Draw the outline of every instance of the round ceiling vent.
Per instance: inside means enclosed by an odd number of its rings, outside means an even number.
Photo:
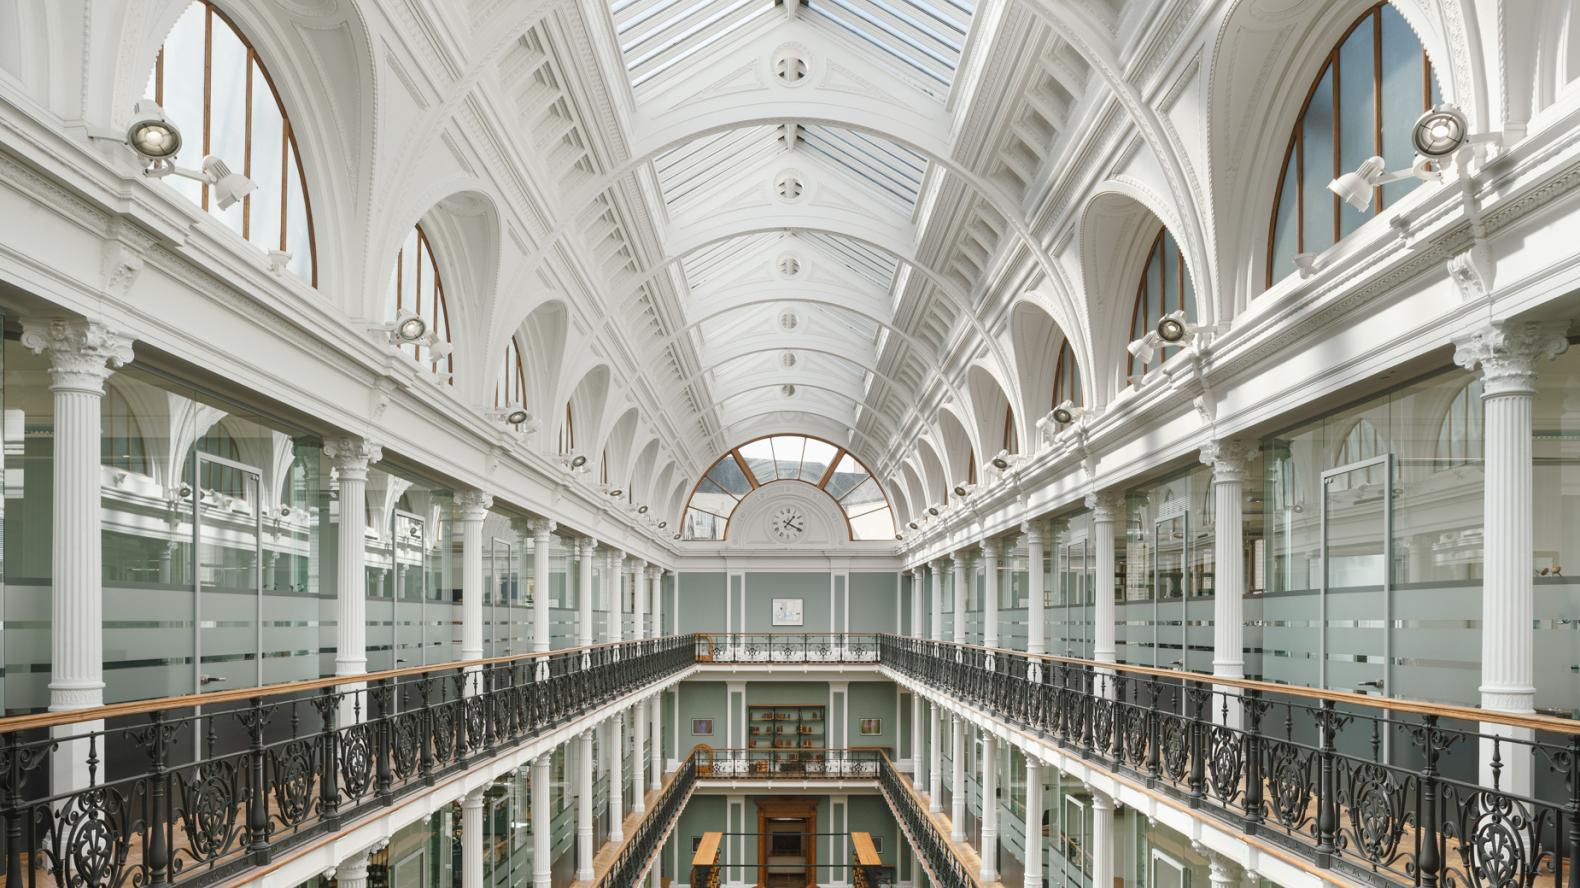
[[[777,49],[773,54],[771,64],[775,78],[785,86],[797,86],[804,82],[810,73],[810,65],[805,48],[795,44],[788,44]]]
[[[800,275],[803,267],[800,259],[792,254],[785,254],[777,259],[775,267],[780,276],[787,279],[793,279]]]
[[[798,364],[798,359],[795,353],[791,351],[784,351],[781,356],[781,363],[784,368],[789,369],[794,367]]]
[[[783,384],[781,387],[781,391],[784,397],[791,398],[795,396],[796,392],[796,386],[792,384]]]
[[[805,191],[805,185],[799,173],[794,170],[783,170],[775,180],[775,193],[780,200],[788,203],[795,202],[801,199]]]
[[[792,310],[785,309],[779,315],[778,320],[780,327],[786,331],[794,331],[799,325],[799,316]]]

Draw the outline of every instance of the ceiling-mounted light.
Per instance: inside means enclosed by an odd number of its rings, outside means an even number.
[[[183,140],[179,129],[170,122],[161,106],[151,100],[139,100],[134,107],[134,119],[126,131],[125,142],[139,155],[151,163],[162,163],[174,157],[181,149]]]
[[[657,524],[658,529],[662,530],[667,528],[668,525],[667,520],[660,520]]]
[[[1061,424],[1068,424],[1077,420],[1084,416],[1084,409],[1076,405],[1070,400],[1066,400],[1054,408],[1051,415],[1055,422]]]
[[[938,506],[932,505],[927,508],[927,513],[932,516],[936,517],[940,515],[940,510]]]
[[[973,493],[976,488],[976,484],[957,484],[953,489],[955,496],[963,498],[968,497]]]
[[[416,313],[406,309],[398,309],[392,337],[400,343],[413,343],[422,339],[427,332],[428,328],[427,321]]]
[[[530,420],[530,415],[528,411],[523,408],[518,407],[508,411],[505,415],[504,420],[508,424],[520,426],[526,423]]]
[[[1418,155],[1433,160],[1447,159],[1469,142],[1468,121],[1463,112],[1452,104],[1441,104],[1433,107],[1419,117],[1412,128],[1411,139],[1413,148]]]
[[[644,515],[649,512],[649,505],[644,504],[637,507],[637,513]]]
[[[573,469],[580,469],[586,466],[588,459],[584,454],[577,454],[570,459],[570,467]]]

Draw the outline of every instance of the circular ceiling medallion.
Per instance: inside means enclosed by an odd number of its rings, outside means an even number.
[[[795,396],[796,392],[796,386],[792,384],[785,384],[781,385],[781,393],[787,398],[791,398]]]
[[[786,309],[781,311],[778,317],[778,322],[782,329],[786,331],[794,331],[799,325],[799,316],[792,310]]]
[[[803,267],[801,260],[793,254],[784,254],[775,261],[775,269],[780,276],[787,279],[792,279],[797,277],[802,273]]]
[[[810,73],[810,62],[804,47],[797,44],[788,44],[776,49],[771,58],[771,67],[777,81],[786,86],[798,86],[804,82]]]
[[[784,351],[781,356],[781,363],[783,367],[787,369],[795,367],[798,362],[798,359],[795,353],[791,351]]]
[[[799,172],[790,168],[779,173],[776,178],[774,188],[776,196],[783,202],[790,203],[799,201],[805,193],[805,184]]]

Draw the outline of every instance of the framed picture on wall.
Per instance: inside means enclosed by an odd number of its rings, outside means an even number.
[[[797,598],[774,598],[772,602],[772,626],[803,626],[803,599]]]
[[[693,719],[691,723],[692,727],[691,732],[693,736],[713,736],[713,719],[707,718],[702,719]]]
[[[862,718],[859,723],[859,734],[865,736],[875,736],[882,734],[881,723],[881,719],[877,718]]]

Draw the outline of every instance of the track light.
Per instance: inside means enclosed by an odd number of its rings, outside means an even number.
[[[1066,400],[1054,408],[1051,413],[1054,422],[1062,425],[1071,423],[1081,418],[1085,412],[1083,408],[1074,404],[1072,400]]]

